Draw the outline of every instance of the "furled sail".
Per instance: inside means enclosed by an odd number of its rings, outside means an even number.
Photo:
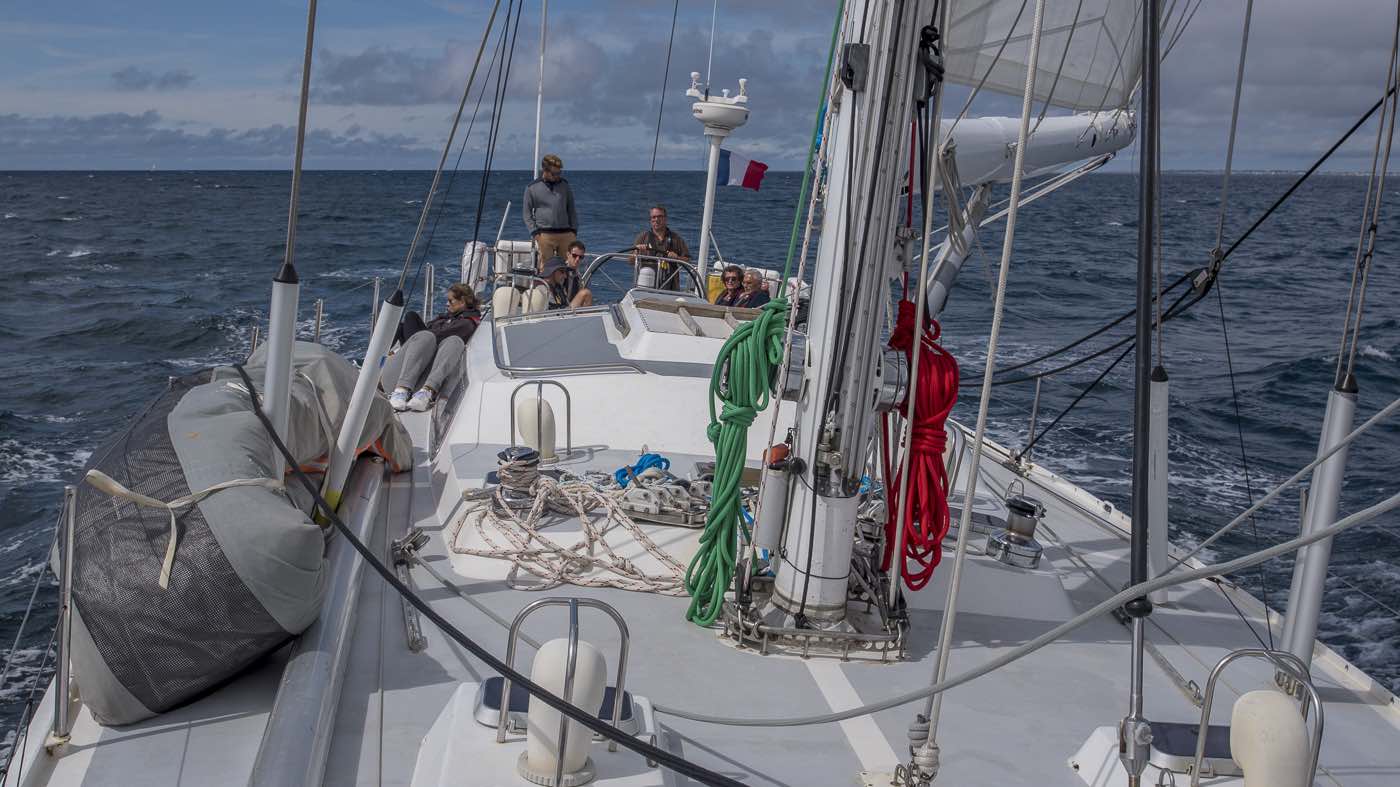
[[[1056,0],[1045,5],[1034,98],[1060,108],[1093,111],[1126,107],[1138,83],[1141,68],[1140,3],[1136,0]],[[954,83],[1019,96],[1024,92],[1034,11],[1034,0],[951,0],[945,41],[946,79]]]

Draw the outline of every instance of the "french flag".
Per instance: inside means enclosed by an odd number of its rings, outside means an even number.
[[[716,179],[717,185],[739,186],[757,191],[768,168],[766,164],[739,156],[726,149],[721,149]]]

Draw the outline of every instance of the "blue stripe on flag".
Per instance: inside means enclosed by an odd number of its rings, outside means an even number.
[[[730,165],[730,151],[721,148],[716,176],[716,185],[728,185],[729,181]]]

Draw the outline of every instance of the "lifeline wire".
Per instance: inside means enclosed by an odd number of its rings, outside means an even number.
[[[277,448],[287,460],[293,472],[311,496],[315,507],[319,508],[339,533],[374,571],[400,595],[451,639],[496,672],[527,691],[531,696],[596,733],[654,762],[662,764],[676,772],[705,784],[726,787],[745,787],[742,783],[693,763],[657,746],[641,741],[586,712],[545,689],[507,665],[450,623],[428,603],[410,589],[380,559],[339,517],[322,495],[316,485],[297,464],[295,458],[276,432],[259,403],[252,380],[240,363],[232,366],[237,371],[247,387],[252,410]]]

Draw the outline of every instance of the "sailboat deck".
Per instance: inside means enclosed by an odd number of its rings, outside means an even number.
[[[753,654],[727,645],[715,632],[684,621],[685,597],[568,586],[535,594],[460,573],[445,543],[449,523],[438,515],[446,479],[426,454],[428,416],[405,416],[420,451],[414,471],[385,481],[373,543],[380,554],[412,524],[432,535],[421,557],[470,596],[469,604],[419,566],[412,570],[413,587],[456,626],[494,653],[505,654],[507,631],[481,608],[509,621],[525,604],[547,595],[601,599],[625,616],[631,635],[627,684],[658,744],[699,764],[753,785],[851,785],[881,782],[907,755],[907,728],[919,702],[836,724],[796,727],[739,727],[702,724],[646,710],[653,704],[725,716],[769,718],[826,713],[885,698],[929,683],[952,553],[927,587],[908,596],[913,626],[907,661],[889,664]],[[514,734],[502,745],[463,709],[490,671],[425,621],[426,650],[409,651],[402,602],[377,576],[366,572],[325,774],[325,784],[523,785],[512,773],[524,739]],[[1117,753],[1085,746],[1097,728],[1111,727],[1125,714],[1130,632],[1107,616],[1090,622],[1057,643],[947,694],[939,730],[943,784],[1107,785]],[[1041,468],[1022,479],[999,462],[1004,455],[990,445],[978,483],[998,496],[1017,478],[1047,506],[1044,561],[1036,571],[1011,568],[976,554],[968,557],[949,675],[984,663],[1098,602],[1127,582],[1127,546],[1123,517]],[[282,655],[194,705],[128,728],[102,729],[82,710],[67,749],[5,784],[196,784],[200,787],[247,784],[277,686]],[[1262,605],[1233,586],[1198,582],[1178,592],[1152,615],[1147,638],[1179,678],[1150,657],[1146,665],[1146,709],[1152,720],[1191,722],[1199,713],[1182,688],[1187,680],[1203,688],[1210,668],[1228,652],[1257,642],[1225,597],[1228,593],[1262,637]],[[1317,785],[1390,786],[1400,779],[1400,708],[1393,697],[1339,657],[1319,645],[1313,675],[1326,707],[1326,731]],[[611,754],[595,742],[600,786],[688,783],[626,751]],[[1244,661],[1222,679],[1214,721],[1223,724],[1237,695],[1272,683],[1272,669]],[[581,633],[614,663],[619,637],[606,618],[585,611]],[[564,635],[563,612],[554,609],[531,618],[523,632],[539,642]],[[528,674],[534,651],[522,642],[516,666]],[[48,716],[41,712],[31,728],[31,739],[41,738]],[[616,459],[602,450],[594,456],[600,466]],[[1235,779],[1207,780],[1207,785],[1239,784]],[[478,443],[458,456],[492,448]],[[466,458],[452,466],[477,469]]]
[[[908,661],[890,664],[756,655],[727,646],[714,632],[683,620],[688,599],[609,589],[562,587],[537,595],[453,574],[426,462],[419,464],[413,482],[394,480],[390,505],[412,508],[407,520],[433,534],[422,558],[464,589],[474,601],[507,621],[524,605],[545,595],[597,598],[615,607],[627,619],[632,637],[626,688],[651,703],[724,716],[775,717],[826,713],[883,698],[928,683],[936,657],[935,646],[951,563],[945,563],[929,586],[909,596],[913,629]],[[1124,713],[1128,686],[1129,629],[1111,618],[1101,618],[1019,662],[947,694],[940,731],[943,783],[1084,785],[1070,760],[1098,727],[1114,725]],[[484,681],[490,671],[435,630],[427,630],[428,649],[415,655],[406,649],[401,602],[376,579],[369,578],[327,774],[328,784],[477,784],[477,780],[416,774],[421,742],[437,725],[454,724],[453,747],[513,764],[522,744],[517,736],[498,746],[492,729],[445,714],[459,685]],[[972,555],[965,573],[950,676],[972,668],[1100,601],[1126,582],[1126,537],[1119,525],[1064,500],[1032,478],[1025,486],[1047,506],[1046,554],[1040,570],[1024,571]],[[888,773],[906,756],[907,728],[918,703],[846,722],[802,727],[728,727],[657,715],[661,742],[686,758],[750,784],[793,785],[860,784],[860,773]],[[1313,675],[1325,703],[1327,728],[1317,784],[1390,785],[1400,773],[1387,745],[1400,734],[1400,710],[1390,695],[1321,647]],[[1257,644],[1219,588],[1196,582],[1153,615],[1148,639],[1182,677],[1203,687],[1210,668],[1228,651]],[[418,568],[413,571],[414,586],[464,632],[497,654],[506,652],[505,629]],[[1153,720],[1191,721],[1199,715],[1172,674],[1148,660],[1146,706]],[[1272,683],[1272,669],[1246,662],[1226,674],[1217,696],[1216,723],[1227,721],[1230,704],[1240,693]],[[585,613],[581,635],[614,659],[618,637],[605,618]],[[563,612],[536,615],[523,630],[539,642],[564,634]],[[996,461],[994,451],[984,459],[982,481],[1000,494],[1016,476]],[[1262,633],[1258,602],[1228,584],[1222,586]],[[659,770],[650,778],[599,779],[598,784],[685,783]],[[516,665],[526,672],[534,652],[522,643]]]

